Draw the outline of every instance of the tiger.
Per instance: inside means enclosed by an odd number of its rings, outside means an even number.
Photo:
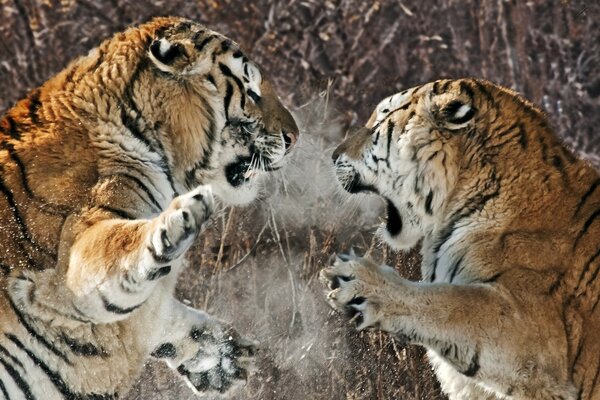
[[[347,314],[357,329],[377,328],[404,343],[424,346],[443,392],[452,400],[463,399],[600,399],[600,278],[600,175],[591,164],[577,157],[555,133],[545,113],[516,92],[483,79],[439,79],[392,95],[379,103],[364,127],[354,128],[332,153],[337,182],[350,194],[374,193],[384,200],[386,215],[378,229],[378,236],[394,250],[403,252],[421,243],[421,282],[406,280],[395,269],[354,253],[337,255],[318,275],[326,287],[326,300],[336,310]]]
[[[283,106],[265,72],[230,39],[194,21],[176,17],[158,17],[115,34],[16,103],[0,120],[0,399],[121,399],[135,383],[145,363],[152,358],[166,363],[198,396],[227,394],[244,383],[256,369],[257,342],[238,333],[228,323],[178,301],[173,295],[178,276],[186,265],[185,254],[206,225],[215,206],[213,195],[225,204],[246,204],[257,198],[266,175],[281,168],[300,134],[291,112]]]

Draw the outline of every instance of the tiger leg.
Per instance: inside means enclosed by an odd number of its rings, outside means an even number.
[[[103,219],[90,223],[88,218],[85,223],[90,226],[82,229],[75,225],[75,230],[81,230],[70,249],[68,268],[66,272],[66,285],[74,295],[77,312],[92,322],[110,322],[124,319],[145,302],[160,279],[182,264],[182,257],[213,211],[213,199],[209,187],[201,187],[173,199],[169,207],[153,219]]]
[[[162,303],[159,320],[153,322],[152,329],[156,331],[150,348],[152,356],[163,361],[180,375],[193,390],[196,394],[217,393],[224,393],[244,382],[253,366],[253,357],[256,349],[253,341],[242,337],[227,324],[201,311],[189,307],[172,298]],[[147,337],[147,331],[139,333],[141,338]]]
[[[559,317],[550,314],[553,307],[546,307],[543,314],[536,309],[528,309],[528,304],[519,304],[499,288],[484,284],[463,285],[415,283],[402,279],[389,267],[377,265],[367,259],[353,258],[345,261],[338,259],[333,266],[321,271],[321,280],[330,285],[329,300],[334,308],[350,313],[360,329],[378,327],[410,343],[423,345],[450,365],[453,370],[481,388],[480,393],[495,393],[499,398],[524,399],[574,399],[577,393],[568,378],[567,355],[558,349],[566,348]],[[534,328],[542,318],[546,321],[544,330]],[[466,399],[458,394],[452,399]]]

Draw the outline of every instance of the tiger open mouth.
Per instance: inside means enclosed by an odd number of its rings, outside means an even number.
[[[228,183],[233,187],[238,187],[248,182],[253,178],[258,176],[265,172],[271,172],[280,169],[280,167],[273,166],[271,162],[263,156],[254,154],[256,155],[254,157],[250,156],[239,157],[233,162],[229,164],[225,167],[225,173]]]

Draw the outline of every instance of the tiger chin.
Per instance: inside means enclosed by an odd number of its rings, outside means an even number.
[[[289,111],[281,104],[264,72],[233,41],[190,20],[165,17],[131,28],[110,38],[19,101],[0,121],[0,397],[9,399],[111,399],[123,396],[132,385],[149,356],[163,361],[199,395],[225,393],[245,382],[253,368],[256,342],[239,335],[231,326],[199,310],[184,305],[172,296],[178,275],[184,266],[184,256],[214,210],[213,194],[227,204],[241,204],[254,200],[262,177],[282,166],[298,137],[298,129]]]
[[[365,126],[349,136],[333,153],[337,178],[349,193],[375,193],[387,202],[387,218],[379,233],[394,249],[405,250],[422,241],[422,282],[413,282],[403,278],[392,268],[355,255],[341,255],[319,275],[328,288],[327,300],[336,309],[349,313],[359,329],[378,327],[407,343],[425,346],[443,391],[452,399],[600,399],[600,306],[600,250],[600,174],[586,162],[576,158],[553,133],[543,112],[514,92],[480,79],[440,80],[406,90],[381,101]]]

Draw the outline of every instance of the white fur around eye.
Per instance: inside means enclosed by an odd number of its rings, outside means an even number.
[[[162,37],[159,41],[160,45],[159,47],[159,51],[161,55],[165,55],[167,51],[171,48],[172,45],[171,44],[167,39],[163,38]]]
[[[262,77],[258,68],[250,61],[244,61],[244,57],[234,57],[232,56],[227,59],[226,63],[232,73],[241,80],[246,91],[250,90],[260,97],[261,95],[260,86],[262,82]]]
[[[255,92],[259,96],[261,96],[260,86],[262,82],[262,77],[260,71],[254,64],[250,62],[246,62],[243,66],[243,75],[247,80],[249,82],[244,81],[248,88]]]
[[[457,119],[459,119],[463,117],[471,110],[471,106],[465,104],[461,106],[454,115],[453,117]]]

